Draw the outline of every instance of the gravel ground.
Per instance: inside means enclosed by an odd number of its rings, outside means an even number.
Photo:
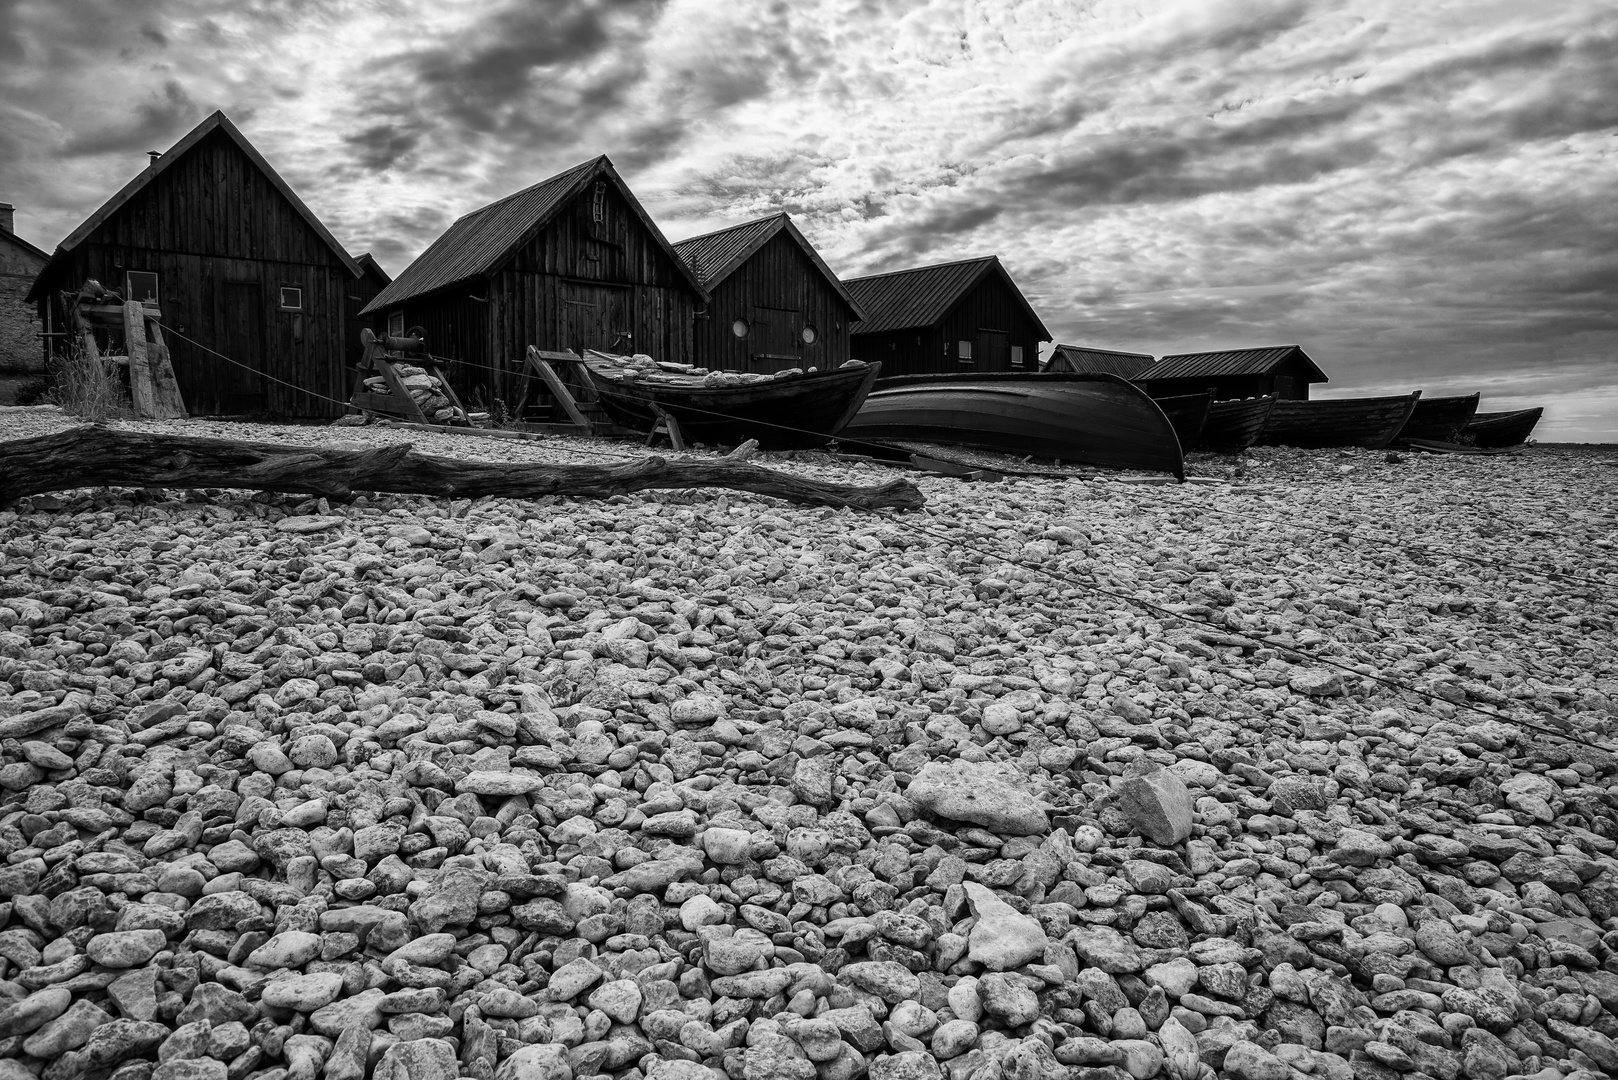
[[[0,1078],[505,1080],[991,1080],[1593,1077],[1618,1072],[1618,685],[1615,454],[1538,447],[1507,459],[1268,450],[1190,463],[1207,484],[1165,487],[1040,479],[981,485],[920,476],[929,509],[899,517],[796,507],[733,492],[653,492],[595,502],[362,498],[346,505],[239,492],[91,492],[32,497],[0,518]],[[565,439],[513,443],[412,431],[180,422],[139,428],[306,443],[410,440],[424,451],[499,460],[581,460],[640,448]],[[803,454],[775,464],[827,479],[876,484],[890,471]],[[0,439],[42,434],[65,423],[53,410],[0,410]]]

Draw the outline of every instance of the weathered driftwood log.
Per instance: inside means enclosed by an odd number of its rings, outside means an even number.
[[[915,509],[923,505],[923,496],[914,485],[903,479],[872,487],[820,482],[737,461],[672,461],[656,456],[621,464],[492,463],[424,455],[403,443],[361,450],[245,442],[121,431],[87,424],[42,437],[0,442],[0,506],[30,494],[100,486],[174,488],[216,487],[241,488],[347,499],[355,490],[465,498],[482,497],[534,498],[549,496],[607,497],[640,490],[723,487],[804,503],[842,507]]]

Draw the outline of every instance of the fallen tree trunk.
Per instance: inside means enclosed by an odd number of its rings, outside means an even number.
[[[347,499],[357,490],[461,498],[571,496],[601,498],[642,490],[722,487],[804,503],[837,507],[915,509],[923,505],[923,496],[914,485],[902,479],[874,487],[819,482],[738,461],[671,461],[657,456],[614,465],[480,462],[419,454],[407,443],[355,450],[159,435],[86,425],[45,436],[0,443],[0,507],[32,494],[102,486],[162,488],[240,488]]]

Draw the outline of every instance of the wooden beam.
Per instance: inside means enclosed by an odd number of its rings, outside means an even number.
[[[148,349],[148,364],[152,379],[153,396],[159,418],[184,419],[189,416],[173,370],[169,353],[158,322],[150,320],[151,307],[147,307],[146,314],[148,318],[147,327],[151,340]]]
[[[361,451],[162,435],[82,425],[43,436],[0,443],[0,507],[31,494],[104,486],[170,488],[228,487],[347,498],[358,490],[457,498],[497,497],[526,499],[554,496],[601,498],[643,490],[715,487],[746,491],[799,503],[860,509],[917,509],[925,502],[920,490],[902,479],[874,487],[829,483],[766,469],[745,462],[670,460],[655,456],[620,464],[493,463],[423,455],[405,442]]]
[[[551,365],[547,356],[531,344],[526,351],[526,364],[539,376],[573,422],[581,428],[583,434],[591,434],[591,423],[579,408],[574,398],[560,377]],[[525,391],[519,405],[525,404],[527,395]]]
[[[132,402],[136,415],[143,418],[158,418],[158,409],[147,347],[144,313],[140,303],[132,301],[123,306],[123,325],[127,355],[129,359],[130,389]]]

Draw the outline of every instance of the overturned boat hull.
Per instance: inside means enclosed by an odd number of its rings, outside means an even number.
[[[1212,393],[1204,393],[1153,398],[1174,428],[1183,451],[1188,451],[1198,446],[1203,436],[1213,401]]]
[[[636,431],[651,432],[659,420],[658,409],[674,417],[687,441],[732,447],[753,438],[764,449],[805,449],[821,446],[838,434],[859,409],[880,374],[880,364],[872,363],[775,378],[738,386],[704,386],[699,378],[671,377],[665,380],[626,379],[614,364],[587,358],[582,364],[603,409],[614,422]]]
[[[1143,390],[1116,376],[1098,373],[977,373],[909,376],[879,380],[856,416],[841,433],[840,441],[851,446],[919,442],[971,448],[1115,469],[1135,469],[1184,475],[1183,453],[1171,422]]]
[[[1370,398],[1354,398],[1308,401],[1277,401],[1259,441],[1267,445],[1283,445],[1308,448],[1351,447],[1378,449],[1387,447],[1399,436],[1420,398],[1420,390],[1407,395]]]
[[[1474,393],[1463,396],[1422,397],[1399,436],[1400,441],[1421,440],[1440,442],[1455,442],[1473,418],[1481,395]]]
[[[1198,449],[1224,453],[1238,452],[1253,445],[1264,430],[1276,401],[1274,394],[1260,397],[1212,402]]]
[[[1464,429],[1462,434],[1471,438],[1473,445],[1485,448],[1498,448],[1518,445],[1525,442],[1543,415],[1542,406],[1528,409],[1505,412],[1475,414]]]

